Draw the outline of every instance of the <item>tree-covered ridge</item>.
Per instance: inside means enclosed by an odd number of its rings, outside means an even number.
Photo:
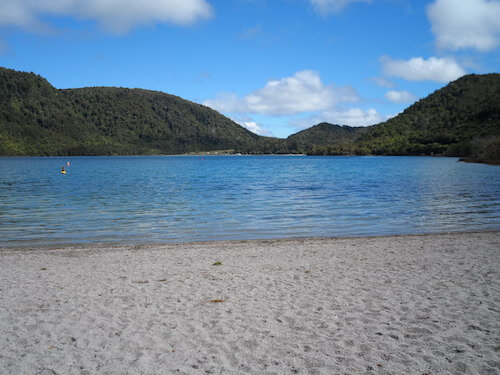
[[[74,140],[59,131],[62,123],[71,123],[75,128],[79,122],[69,103],[44,79],[34,74],[29,74],[1,68],[0,73],[0,155],[28,155],[51,154],[56,150],[51,147],[43,147],[43,143],[52,135],[54,145],[61,143],[70,144]],[[47,152],[42,151],[46,148]]]
[[[258,136],[210,108],[162,92],[134,89],[102,87],[57,90],[39,75],[0,68],[0,155],[125,155],[172,154],[230,149],[236,152],[255,154],[266,153],[304,153],[312,155],[448,155],[468,157],[474,160],[500,162],[500,74],[470,75],[461,78],[412,105],[399,115],[381,124],[360,128],[322,123],[283,139]]]
[[[0,155],[96,155],[119,154],[168,154],[238,148],[257,142],[260,137],[240,126],[212,109],[165,93],[136,89],[102,87],[62,90],[55,89],[44,79],[34,74],[0,68]]]
[[[358,128],[350,133],[351,137],[343,138],[338,135],[342,133],[337,125],[321,124],[292,136],[288,139],[301,135],[300,143],[307,154],[336,155],[443,155],[468,157],[473,160],[500,163],[500,74],[464,76],[416,103],[397,116],[383,123],[364,128]],[[321,132],[315,129],[321,125]]]
[[[487,75],[469,75],[461,78],[412,105],[401,114],[381,124],[369,128],[367,132],[357,140],[360,145],[369,148],[374,154],[427,154],[466,155],[470,154],[471,140],[500,135],[500,74],[489,74]]]
[[[350,153],[354,146],[354,142],[367,129],[363,127],[355,127],[334,125],[327,123],[321,123],[312,127],[289,136],[286,140],[289,150],[304,153],[316,155],[329,154],[335,154],[342,155],[346,149],[346,153]]]
[[[66,90],[62,90],[63,95],[78,109],[89,123],[95,125],[99,130],[100,134],[118,141],[122,144],[126,143],[133,149],[148,147],[147,153],[166,154],[238,148],[258,140],[258,136],[211,109],[165,93],[136,89],[110,88],[103,87]]]

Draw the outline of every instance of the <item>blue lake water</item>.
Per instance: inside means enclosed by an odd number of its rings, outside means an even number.
[[[101,243],[157,243],[191,241],[304,237],[358,236],[500,229],[500,166],[460,163],[454,158],[408,157],[314,157],[280,156],[163,156],[159,157],[80,157],[0,158],[0,247]],[[60,168],[70,161],[67,175],[60,174]]]

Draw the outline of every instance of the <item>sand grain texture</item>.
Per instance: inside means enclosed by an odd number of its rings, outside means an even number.
[[[0,373],[5,374],[489,374],[500,374],[500,232],[390,237],[226,242],[153,246],[134,246],[49,249],[0,249]]]

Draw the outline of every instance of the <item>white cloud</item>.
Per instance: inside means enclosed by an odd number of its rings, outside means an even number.
[[[159,22],[164,22],[185,25],[192,23],[200,19],[211,17],[211,6],[204,0],[87,0],[83,1],[79,0],[0,0],[0,26],[15,26],[30,29],[40,28],[42,24],[39,18],[42,14],[47,14],[59,16],[69,16],[81,19],[95,20],[105,29],[117,34],[124,33],[137,26]]]
[[[348,4],[356,2],[369,2],[372,0],[309,0],[315,10],[316,11],[324,15],[332,13],[337,13],[344,9]]]
[[[425,81],[448,82],[456,79],[466,74],[466,72],[453,58],[441,58],[431,57],[426,60],[421,57],[415,57],[408,60],[394,60],[387,56],[381,58],[381,62],[383,65],[383,70],[386,75],[399,77],[409,81]]]
[[[291,124],[294,128],[301,129],[309,128],[313,124],[317,124],[322,122],[326,122],[338,125],[361,126],[366,126],[376,124],[384,121],[388,119],[388,117],[381,114],[374,109],[365,110],[357,108],[346,109],[330,110],[322,112],[321,114],[292,121]]]
[[[405,103],[414,102],[417,98],[415,95],[407,91],[397,91],[391,90],[391,91],[386,92],[385,97],[389,100],[396,103]]]
[[[266,136],[272,136],[272,133],[268,130],[261,127],[260,125],[253,121],[244,121],[246,122],[241,122],[240,125],[241,125],[252,132],[259,135]]]
[[[500,46],[500,1],[476,0],[437,0],[427,7],[427,13],[432,26],[432,30],[436,37],[436,42],[438,47],[446,49],[455,50],[466,48],[472,48],[482,51],[488,51]]]
[[[357,126],[366,126],[375,124],[384,121],[386,118],[374,109],[363,110],[359,108],[351,108],[346,110],[340,111],[328,111],[323,113],[324,118],[329,122],[331,122],[342,125]]]
[[[291,115],[306,112],[322,110],[330,108],[339,102],[358,101],[358,96],[354,89],[348,86],[338,88],[323,84],[318,73],[314,71],[305,70],[297,72],[293,76],[267,82],[264,87],[241,98],[234,94],[226,93],[219,94],[215,99],[205,101],[204,104],[216,110],[227,113],[252,113],[270,115]]]
[[[246,115],[232,115],[230,116],[229,116],[233,121],[254,133],[259,135],[268,136],[273,136],[272,132],[259,124],[250,116]]]

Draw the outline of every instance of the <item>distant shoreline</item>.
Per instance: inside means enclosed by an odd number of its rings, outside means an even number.
[[[106,157],[167,157],[190,156],[196,157],[197,156],[206,157],[221,156],[250,156],[263,157],[269,156],[306,157],[409,157],[456,158],[458,161],[466,163],[473,163],[493,165],[500,165],[500,160],[487,160],[471,158],[466,158],[458,156],[432,155],[319,155],[297,154],[254,154],[232,153],[204,152],[176,154],[163,154],[125,155],[127,154],[119,155],[0,155],[0,158],[38,158],[42,157],[53,158],[67,158]]]
[[[0,67],[0,91],[5,98],[6,108],[0,115],[0,155],[120,155],[125,154],[146,155],[167,153],[172,154],[183,154],[191,151],[208,150],[247,154],[269,154],[346,155],[443,155],[467,157],[484,162],[496,162],[499,158],[500,139],[498,121],[498,88],[500,84],[500,74],[471,74],[461,77],[413,104],[395,116],[385,121],[367,126],[338,125],[325,122],[313,124],[284,138],[258,135],[211,108],[162,92],[114,87],[90,87],[74,89],[57,89],[41,76]]]

